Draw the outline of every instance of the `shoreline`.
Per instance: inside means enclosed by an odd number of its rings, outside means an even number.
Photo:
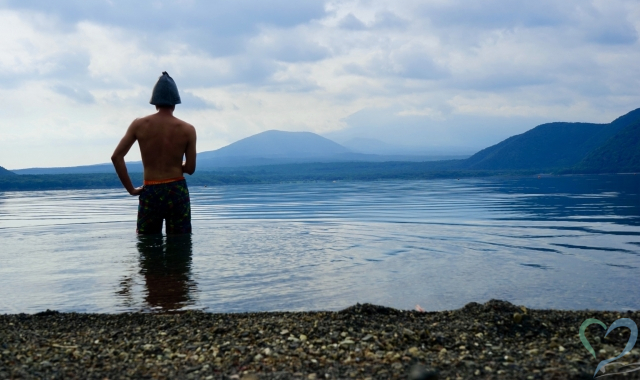
[[[578,332],[583,320],[597,318],[608,326],[620,318],[629,318],[640,324],[640,311],[577,311],[530,309],[504,301],[492,300],[484,304],[470,303],[458,310],[431,312],[406,311],[367,304],[357,304],[341,311],[287,312],[264,312],[221,314],[188,311],[180,314],[85,314],[50,311],[30,315],[22,314],[0,315],[0,379],[37,378],[70,378],[123,379],[147,378],[170,379],[316,379],[372,378],[453,379],[461,378],[510,379],[592,379],[599,361],[619,355],[629,338],[629,328],[614,329],[605,339],[605,330],[594,324],[587,329],[586,336],[595,350],[597,359],[590,354],[580,341]],[[640,362],[640,343],[629,354],[607,367],[607,375],[623,364]],[[611,378],[639,379],[640,371]]]

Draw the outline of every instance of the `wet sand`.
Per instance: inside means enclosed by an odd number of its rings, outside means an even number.
[[[188,312],[180,314],[89,314],[46,312],[35,314],[0,315],[0,378],[95,379],[286,379],[367,378],[456,379],[460,378],[505,379],[591,379],[599,361],[619,355],[629,338],[629,328],[616,328],[605,338],[605,332],[599,325],[590,325],[586,334],[597,355],[597,360],[585,348],[579,338],[579,327],[586,318],[597,318],[609,326],[618,318],[628,318],[640,323],[640,312],[531,310],[502,301],[493,300],[483,304],[471,303],[459,310],[436,312],[403,311],[367,304],[354,306],[338,312],[274,312],[227,314]],[[608,375],[621,365],[640,361],[640,343],[630,353],[606,368]],[[606,378],[640,378],[639,371],[625,375],[617,375]]]

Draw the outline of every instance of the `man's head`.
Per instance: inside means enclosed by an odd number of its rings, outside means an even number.
[[[156,105],[156,108],[173,107],[181,102],[177,87],[173,79],[169,76],[167,72],[163,72],[159,78],[153,90],[150,104]]]

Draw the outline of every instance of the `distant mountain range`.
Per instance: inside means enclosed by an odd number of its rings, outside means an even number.
[[[359,152],[367,151],[390,152],[381,141],[363,139],[347,142],[351,149],[314,133],[302,132],[267,131],[243,139],[217,150],[198,153],[197,171],[217,170],[243,167],[273,165],[312,163],[412,161],[419,162],[440,160],[424,167],[434,170],[497,171],[528,171],[578,173],[611,173],[640,171],[640,109],[636,109],[608,124],[576,123],[559,122],[540,125],[522,134],[514,136],[464,159],[459,156],[367,154]],[[113,165],[107,164],[62,168],[37,168],[14,170],[18,174],[55,174],[114,173]],[[131,162],[126,164],[130,172],[142,172],[141,162]],[[7,170],[0,168],[0,175],[7,174]]]
[[[12,175],[16,175],[13,172],[8,170],[3,167],[0,166],[0,176]]]
[[[405,161],[422,162],[466,157],[462,155],[419,155],[415,154],[395,155],[369,154],[357,153],[331,140],[310,132],[289,132],[274,130],[269,130],[240,140],[217,150],[201,152],[197,155],[197,171],[218,170],[224,168],[320,162],[368,162]],[[113,165],[109,163],[101,164],[71,167],[49,168],[34,168],[14,170],[16,174],[71,174],[94,173],[114,173]],[[128,170],[133,173],[144,171],[140,161],[127,163]]]
[[[446,146],[442,147],[414,146],[407,146],[391,144],[372,138],[353,138],[341,143],[341,145],[356,153],[382,155],[403,156],[412,155],[436,157],[444,157],[449,158],[469,156],[476,152],[467,148],[453,147]]]
[[[593,151],[605,145],[606,142],[626,127],[640,121],[640,109],[636,109],[608,124],[570,123],[552,123],[540,125],[522,134],[510,137],[502,142],[480,151],[461,163],[465,169],[496,170],[551,170],[572,167],[580,163]]]
[[[533,170],[550,171],[558,169],[574,167],[579,164],[589,166],[598,165],[603,170],[616,172],[620,169],[597,160],[607,160],[609,156],[619,154],[612,150],[622,146],[618,143],[611,145],[608,141],[613,138],[620,139],[617,135],[628,127],[640,121],[640,109],[637,109],[607,124],[573,123],[551,123],[538,126],[522,134],[511,137],[493,146],[484,149],[462,162],[460,167],[466,169],[493,170]],[[625,138],[637,141],[640,137],[637,130],[628,130]],[[636,160],[635,163],[627,162],[628,165],[637,167],[640,162]],[[597,150],[600,152],[597,157],[589,155]],[[587,162],[582,163],[588,156],[593,157]]]

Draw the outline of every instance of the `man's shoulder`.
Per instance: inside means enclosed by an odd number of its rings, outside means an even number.
[[[174,116],[173,116],[176,121],[182,125],[189,126],[189,127],[193,127],[194,126],[189,123],[181,119]]]
[[[179,123],[180,126],[186,129],[195,131],[195,127],[191,124],[185,121],[174,116],[175,120]]]
[[[137,126],[146,124],[150,122],[151,122],[152,118],[153,115],[147,115],[147,116],[135,118],[131,124],[133,126]]]

